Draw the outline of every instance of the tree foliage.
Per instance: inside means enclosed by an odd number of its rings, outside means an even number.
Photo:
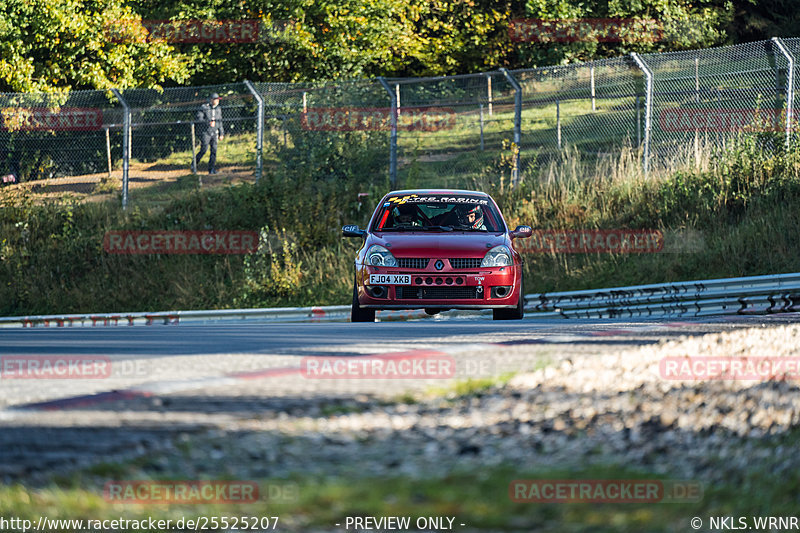
[[[417,76],[466,73],[505,67],[514,68],[561,64],[629,53],[698,48],[791,33],[800,29],[800,21],[791,0],[585,0],[192,0],[161,2],[153,0],[131,0],[121,5],[118,0],[5,0],[0,7],[0,90],[17,91],[195,84],[210,84],[245,79],[260,81],[301,81],[382,76]],[[261,29],[258,42],[226,42],[182,43],[156,39],[116,40],[109,38],[109,27],[136,27],[142,19],[175,21],[251,19],[259,21]],[[565,42],[518,42],[511,38],[510,23],[517,19],[570,20],[587,19],[654,20],[660,30],[657,36],[636,28],[613,40],[591,37]]]
[[[114,24],[135,22],[140,17],[129,7],[122,6],[117,0],[4,0],[0,5],[0,90],[22,92],[52,91],[56,89],[80,89],[141,86],[153,86],[166,82],[182,83],[187,80],[190,72],[188,59],[168,43],[115,43],[108,40],[108,28]]]

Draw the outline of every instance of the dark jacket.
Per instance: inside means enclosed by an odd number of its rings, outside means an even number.
[[[206,133],[213,134],[215,129],[220,136],[224,136],[224,128],[222,120],[222,113],[220,104],[213,108],[211,107],[210,103],[204,103],[199,109],[196,116],[196,121],[200,123],[200,132],[204,134]],[[216,121],[213,129],[210,125],[212,120]]]

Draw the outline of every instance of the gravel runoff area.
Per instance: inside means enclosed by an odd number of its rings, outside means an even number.
[[[428,478],[462,468],[469,469],[490,465],[511,464],[528,469],[559,469],[615,464],[680,479],[696,479],[708,485],[723,481],[730,483],[750,467],[776,475],[796,475],[800,462],[791,445],[769,444],[796,426],[800,417],[800,390],[796,379],[728,380],[664,380],[660,365],[665,357],[779,357],[800,359],[800,324],[776,327],[745,329],[696,337],[681,337],[672,341],[598,355],[585,352],[564,357],[544,369],[515,376],[508,384],[466,396],[428,398],[412,404],[397,403],[369,406],[356,401],[340,404],[360,411],[323,417],[319,405],[310,405],[303,414],[272,413],[237,424],[240,435],[234,439],[219,435],[206,442],[216,453],[209,455],[207,446],[192,447],[185,466],[201,472],[226,472],[234,476],[282,477],[297,472],[318,475],[372,476],[399,475]],[[535,352],[540,346],[515,347]]]

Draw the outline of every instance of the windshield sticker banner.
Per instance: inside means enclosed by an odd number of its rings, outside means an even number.
[[[430,202],[437,203],[463,204],[488,205],[488,200],[476,197],[458,196],[421,196],[414,194],[410,195],[387,198],[389,202],[396,205],[400,205],[408,203],[426,203]]]

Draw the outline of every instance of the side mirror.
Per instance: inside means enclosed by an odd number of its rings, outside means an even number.
[[[342,229],[342,233],[343,237],[355,237],[360,238],[366,235],[366,231],[361,229],[356,225],[345,225]]]
[[[510,233],[511,238],[531,238],[533,231],[531,227],[523,225],[518,225],[516,229],[511,232]]]

